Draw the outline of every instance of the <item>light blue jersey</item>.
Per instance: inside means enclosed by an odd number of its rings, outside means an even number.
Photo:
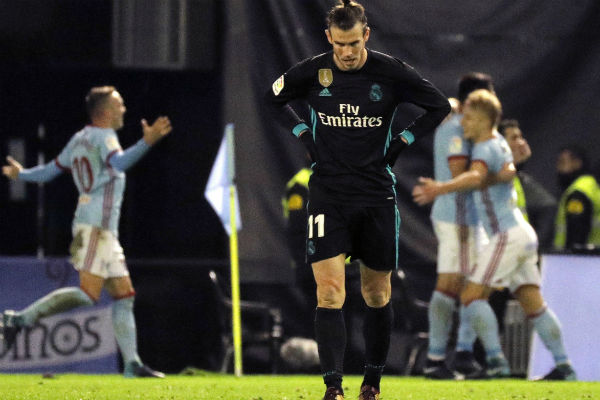
[[[57,166],[63,169],[70,169],[75,184],[79,192],[79,198],[73,222],[87,224],[109,230],[118,235],[118,225],[125,186],[125,173],[110,167],[109,158],[114,154],[122,150],[116,132],[112,129],[87,126],[75,134],[55,160]]]
[[[460,123],[462,115],[456,114],[451,116],[448,120],[438,127],[435,133],[434,144],[434,174],[435,180],[442,182],[448,181],[452,179],[452,174],[447,163],[454,158],[462,158],[469,159],[472,143],[463,138],[463,129]],[[432,208],[431,217],[433,221],[442,221],[455,224],[474,226],[478,224],[475,206],[474,205],[472,192],[454,192],[442,195],[436,197]]]
[[[125,183],[125,170],[137,162],[150,148],[143,138],[123,152],[114,129],[87,126],[74,135],[56,159],[52,162],[32,168],[24,169],[19,172],[18,179],[28,182],[45,183],[55,178],[63,172],[71,172],[75,184],[80,194],[73,223],[87,224],[111,231],[118,237],[118,225]]]
[[[482,189],[475,192],[475,202],[478,215],[483,224],[485,230],[490,237],[501,232],[505,232],[512,227],[519,223],[519,218],[523,218],[521,213],[516,205],[516,193],[512,181],[505,183],[499,183]],[[504,138],[499,135],[495,135],[495,137],[484,142],[478,143],[474,145],[471,158],[472,162],[482,162],[488,167],[488,173],[496,174],[502,169],[504,164],[512,162],[513,158],[510,148]]]

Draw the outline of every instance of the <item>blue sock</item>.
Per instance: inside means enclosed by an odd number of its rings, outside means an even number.
[[[543,343],[552,354],[556,364],[568,363],[568,358],[563,344],[560,324],[556,316],[551,309],[547,308],[541,315],[540,315],[532,319],[535,329]]]
[[[452,319],[454,311],[456,307],[456,300],[453,298],[439,291],[434,291],[430,303],[428,311],[429,327],[429,334],[428,357],[433,360],[441,360],[445,358],[449,332],[452,325]]]
[[[469,317],[465,316],[463,318],[464,310],[464,306],[461,304],[459,313],[460,317],[457,339],[456,351],[462,351],[473,352],[473,345],[477,337],[475,330],[473,328]]]
[[[461,313],[461,320],[464,315],[465,322],[469,322],[477,335],[482,341],[486,354],[486,359],[489,359],[503,356],[499,338],[498,325],[495,315],[488,302],[484,300],[475,300],[465,307],[463,313]]]
[[[18,313],[18,316],[21,320],[20,325],[31,327],[41,318],[59,313],[82,306],[88,306],[93,304],[92,299],[78,287],[68,287],[58,289],[39,299]]]
[[[137,352],[137,344],[136,325],[133,312],[134,296],[113,301],[112,308],[112,320],[115,336],[123,357],[124,364],[127,364],[133,361],[135,361],[141,364],[141,361]]]

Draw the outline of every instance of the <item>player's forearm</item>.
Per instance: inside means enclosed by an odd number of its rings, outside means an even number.
[[[120,171],[124,171],[133,165],[147,153],[151,146],[142,138],[135,144],[122,152],[115,152],[108,156],[107,161],[108,165],[115,169]]]
[[[467,171],[448,181],[440,183],[439,188],[439,194],[445,194],[453,192],[464,191],[478,189],[483,185],[483,179],[480,173],[476,171]]]
[[[491,184],[502,183],[506,183],[512,181],[516,175],[516,169],[513,163],[509,163],[504,165],[502,169],[496,174],[491,174]]]
[[[413,103],[427,111],[416,119],[412,125],[407,128],[417,137],[431,133],[444,119],[451,112],[451,107],[447,99],[443,94],[427,81],[423,79],[423,83]]]
[[[55,178],[63,172],[56,164],[54,160],[52,162],[39,166],[31,168],[21,170],[18,175],[18,179],[27,182],[31,182],[42,183],[47,182]]]
[[[292,107],[283,100],[273,95],[273,93],[267,93],[265,100],[265,104],[270,114],[279,124],[298,137],[300,132],[305,129],[308,129],[303,119],[301,119]],[[300,129],[299,126],[304,124],[305,128]]]

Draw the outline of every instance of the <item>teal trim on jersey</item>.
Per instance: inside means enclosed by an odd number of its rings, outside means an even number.
[[[413,143],[415,139],[413,134],[408,130],[404,130],[400,135],[401,136],[405,139],[407,140],[407,144],[409,145]]]
[[[311,107],[310,109],[311,113],[312,131],[313,136],[313,140],[316,141],[316,128],[318,120],[317,117],[315,110]]]
[[[315,111],[313,108],[309,106],[311,121],[312,125],[312,129],[313,141],[317,142],[316,141],[316,134],[317,116]],[[316,164],[316,161],[311,164],[311,169],[315,169],[314,168]]]
[[[399,260],[399,236],[401,221],[400,213],[397,206],[397,197],[396,186],[395,188],[397,182],[394,174],[391,167],[387,165],[386,169],[388,173],[389,173],[393,180],[393,184],[392,189],[393,190],[395,203],[394,202],[395,212],[395,224],[396,228],[395,237],[395,269],[398,270]]]
[[[388,132],[384,149],[384,155],[386,155],[390,145],[392,138],[392,133],[391,128],[392,130],[392,124],[394,120],[395,115],[397,111],[397,107],[394,111],[394,112],[390,121],[390,125],[388,129]]]
[[[309,130],[310,128],[304,123],[300,123],[293,128],[293,133],[296,137],[300,137],[299,136],[302,131]]]
[[[396,271],[399,267],[399,233],[400,229],[401,221],[400,213],[397,206],[395,204],[395,220],[396,224],[395,243],[396,252],[395,257],[396,255],[395,267]]]

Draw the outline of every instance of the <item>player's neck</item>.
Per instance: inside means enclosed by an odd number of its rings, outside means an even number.
[[[492,128],[491,130],[483,132],[476,138],[474,139],[474,143],[479,143],[487,141],[494,138],[494,132]]]
[[[105,129],[112,128],[111,124],[109,120],[105,118],[92,118],[91,122],[91,126]]]

